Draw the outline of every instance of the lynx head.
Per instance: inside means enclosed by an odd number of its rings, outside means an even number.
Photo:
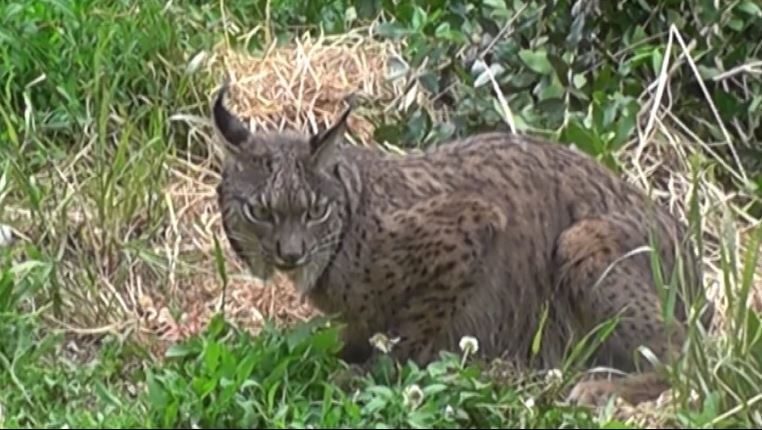
[[[213,121],[225,145],[226,158],[222,173],[222,181],[217,189],[224,227],[228,239],[237,255],[246,262],[254,275],[266,279],[276,269],[290,277],[298,290],[303,293],[309,292],[330,262],[346,228],[351,210],[356,204],[360,190],[359,174],[356,167],[344,160],[339,146],[350,109],[346,109],[335,124],[309,137],[294,132],[272,133],[253,133],[222,104],[227,87],[224,83],[213,106]]]

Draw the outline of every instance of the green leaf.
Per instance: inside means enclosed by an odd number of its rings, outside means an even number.
[[[411,413],[408,417],[408,423],[411,428],[431,428],[434,420],[430,412],[424,411],[418,411]]]
[[[302,346],[312,335],[313,326],[306,324],[301,324],[296,327],[287,335],[286,340],[287,345],[289,351],[293,352],[296,348]]]
[[[379,385],[375,385],[367,388],[368,392],[380,397],[387,399],[391,399],[395,397],[394,391],[390,388],[385,386]]]
[[[419,81],[426,90],[431,93],[436,93],[440,91],[439,84],[439,77],[436,73],[428,72],[429,73],[424,73],[419,77]]]
[[[224,405],[230,401],[233,397],[235,393],[239,386],[232,380],[225,378],[221,378],[218,385],[222,388],[222,392],[216,402],[219,405]]]
[[[366,404],[362,409],[362,414],[369,415],[373,414],[386,407],[387,403],[388,403],[387,399],[379,397],[374,397],[371,401]]]
[[[225,344],[221,344],[221,352],[220,356],[221,360],[221,376],[230,379],[236,379],[237,363],[239,358],[236,354],[232,353]]]
[[[425,11],[419,6],[415,6],[413,13],[412,20],[412,26],[415,31],[422,31],[426,23],[427,16]]]
[[[738,3],[737,9],[747,14],[758,17],[762,17],[762,9],[758,3],[758,2],[750,0],[745,0]]]
[[[745,24],[743,20],[733,18],[728,21],[728,27],[738,32],[742,31]]]
[[[535,51],[525,49],[520,51],[519,52],[519,57],[530,69],[539,74],[549,74],[553,72],[553,68],[547,57],[547,52],[542,49],[535,50]]]
[[[506,6],[506,2],[503,0],[484,0],[483,4],[495,10],[501,11],[505,11],[507,10]]]
[[[275,409],[276,405],[276,396],[282,383],[280,381],[276,381],[267,391],[267,405],[271,411]]]
[[[351,23],[357,20],[357,11],[355,7],[354,6],[350,6],[346,9],[345,13],[344,18],[347,23]]]
[[[206,347],[204,357],[205,364],[209,372],[214,373],[217,369],[222,348],[220,344],[216,342],[210,342]]]
[[[394,39],[400,39],[406,36],[412,32],[400,24],[396,22],[384,22],[375,27],[376,35],[383,37]]]
[[[745,330],[748,337],[749,348],[749,352],[758,365],[762,365],[762,321],[759,316],[754,312],[749,312],[745,315],[747,317]]]
[[[3,270],[2,274],[2,278],[0,278],[0,312],[11,312],[14,305],[12,298],[14,284],[12,276],[10,271]]]
[[[602,146],[600,141],[594,133],[584,127],[575,119],[571,119],[562,133],[562,140],[566,142],[573,143],[580,149],[588,154],[596,156],[600,154],[602,150]]]
[[[587,83],[587,78],[581,73],[573,75],[573,84],[575,88],[580,89],[586,85]]]
[[[191,355],[195,355],[199,353],[198,346],[199,345],[189,342],[176,344],[170,346],[165,353],[165,357],[170,358],[182,358]]]
[[[209,324],[207,331],[209,336],[213,338],[216,338],[220,336],[226,327],[226,323],[223,316],[220,314],[215,314],[212,318]]]
[[[663,54],[660,49],[654,49],[651,54],[652,64],[653,71],[656,76],[660,75],[663,61],[664,61]]]
[[[556,74],[553,74],[548,83],[544,87],[540,92],[539,96],[540,100],[559,99],[563,98],[565,92],[564,87],[558,78]]]
[[[152,371],[149,369],[147,373],[146,384],[147,384],[149,401],[156,407],[161,407],[165,404],[167,400],[167,396],[163,389],[162,385],[156,378]]]
[[[423,390],[422,390],[424,394],[425,397],[427,397],[435,395],[440,393],[448,389],[447,385],[441,384],[434,384],[426,386]]]
[[[174,424],[176,421],[177,415],[179,408],[179,400],[176,400],[171,403],[165,408],[164,419],[164,427],[167,428],[175,427]]]
[[[331,328],[322,330],[313,336],[311,342],[312,347],[317,351],[323,353],[335,353],[339,351],[341,347],[340,330],[337,326]]]
[[[633,427],[619,421],[610,421],[600,427],[603,429],[632,429]]]
[[[208,378],[201,377],[197,377],[191,382],[190,386],[199,398],[204,398],[216,388],[217,384],[217,380]]]
[[[375,4],[375,0],[357,0],[355,3],[357,10],[358,16],[362,19],[369,19],[377,13],[380,5]]]
[[[380,143],[387,142],[391,144],[396,144],[400,141],[402,132],[398,126],[387,124],[383,124],[376,128],[374,132],[374,139]]]
[[[223,292],[224,295],[225,291],[228,284],[228,279],[227,272],[225,264],[225,260],[224,253],[221,246],[219,241],[217,235],[213,235],[214,253],[214,257],[218,275],[220,276],[222,282]]]
[[[443,22],[436,28],[435,33],[435,37],[451,42],[460,43],[464,43],[468,40],[463,33],[456,30],[452,30],[449,22]]]
[[[713,95],[714,97],[715,104],[723,120],[732,120],[742,109],[741,105],[739,104],[736,96],[721,89],[717,89]]]
[[[254,351],[250,351],[238,365],[236,371],[236,377],[239,384],[241,384],[245,379],[249,378],[252,373],[255,366],[260,359],[260,354],[255,353]]]
[[[573,46],[577,46],[582,38],[585,22],[585,14],[580,14],[573,19],[570,28],[569,33],[566,40],[569,44]]]
[[[532,350],[532,354],[536,356],[540,351],[541,341],[544,330],[545,325],[549,312],[549,306],[546,304],[544,307],[543,312],[540,319],[539,326],[534,336],[531,349]]]
[[[635,128],[637,121],[637,111],[630,109],[625,109],[621,114],[620,119],[617,121],[616,134],[614,141],[612,142],[615,148],[617,148],[623,144],[624,144]]]

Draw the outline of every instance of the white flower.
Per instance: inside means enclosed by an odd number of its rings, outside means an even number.
[[[416,383],[405,388],[403,392],[403,397],[405,406],[415,410],[423,401],[424,395],[421,389]]]
[[[199,70],[207,58],[209,56],[207,52],[202,50],[195,55],[189,62],[186,67],[186,73],[192,74]]]
[[[14,242],[14,236],[13,231],[10,226],[4,224],[0,224],[0,248],[5,247],[10,247]]]
[[[455,412],[451,405],[448,404],[444,409],[444,416],[447,421],[452,420],[455,414]]]
[[[546,375],[546,382],[551,383],[559,382],[563,380],[563,375],[560,369],[550,369]]]
[[[479,350],[478,341],[475,337],[469,336],[465,336],[460,339],[459,346],[462,351],[467,354],[475,354]]]
[[[377,333],[369,339],[371,345],[383,353],[387,355],[400,340],[400,338],[398,337],[390,339],[385,335],[381,333]]]
[[[532,410],[535,406],[535,402],[534,398],[530,397],[525,400],[523,400],[524,405],[530,410]]]

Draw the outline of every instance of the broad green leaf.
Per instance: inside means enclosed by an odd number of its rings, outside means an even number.
[[[175,344],[170,346],[165,353],[165,357],[170,358],[178,358],[185,357],[189,355],[193,355],[198,354],[199,350],[198,345],[192,342],[188,342],[186,343],[181,343]]]
[[[253,351],[250,351],[237,366],[236,375],[238,383],[241,384],[245,379],[249,378],[252,373],[255,366],[260,358],[260,354]]]
[[[544,331],[545,325],[549,312],[549,306],[546,304],[543,309],[540,320],[539,325],[534,335],[531,349],[533,356],[539,354],[541,345],[541,341]]]
[[[741,11],[750,15],[762,18],[762,9],[758,1],[748,0],[743,0],[738,4],[737,8]]]
[[[587,78],[583,74],[579,73],[581,74],[575,74],[573,77],[573,84],[575,88],[580,89],[585,86],[587,82]]]
[[[547,57],[547,52],[542,49],[534,50],[534,51],[525,49],[520,51],[519,52],[519,57],[530,69],[540,74],[549,74],[553,72],[553,68]]]
[[[207,369],[210,373],[214,373],[217,369],[222,348],[220,344],[216,342],[212,341],[206,346],[204,354],[204,358]]]
[[[415,6],[412,18],[412,26],[415,31],[422,31],[425,24],[426,24],[427,18],[426,12],[419,6]]]
[[[658,76],[661,74],[662,63],[664,60],[663,54],[660,49],[654,49],[652,52],[652,66],[654,74]]]
[[[576,119],[571,119],[562,133],[562,139],[567,142],[573,143],[581,150],[591,155],[599,155],[602,149],[599,139],[589,130],[580,125]]]
[[[375,31],[378,36],[391,38],[394,39],[399,39],[404,37],[411,33],[411,31],[400,24],[396,22],[384,22],[375,27]]]
[[[436,395],[448,389],[447,385],[441,384],[433,384],[427,386],[423,388],[423,392],[425,397]]]

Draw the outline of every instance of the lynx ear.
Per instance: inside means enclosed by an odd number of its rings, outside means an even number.
[[[223,83],[218,93],[213,109],[213,115],[214,125],[224,139],[227,147],[234,152],[238,150],[242,144],[248,140],[250,136],[250,132],[243,122],[225,108],[223,102],[224,96],[228,88],[229,81],[227,78]]]
[[[340,143],[347,128],[346,121],[352,109],[352,105],[343,112],[337,122],[328,128],[312,136],[309,141],[313,164],[320,168],[325,167],[330,164],[336,156],[336,150]]]

